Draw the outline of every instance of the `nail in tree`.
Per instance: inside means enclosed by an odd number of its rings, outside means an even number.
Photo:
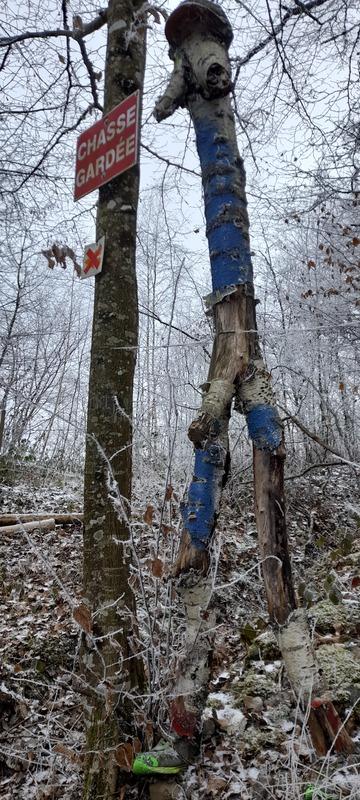
[[[205,299],[214,319],[215,337],[208,378],[199,415],[190,425],[189,434],[195,450],[194,472],[183,514],[183,533],[175,570],[186,607],[187,623],[185,655],[180,666],[171,709],[171,727],[186,742],[199,742],[202,709],[209,675],[209,655],[214,614],[209,612],[209,547],[215,527],[221,494],[228,472],[228,429],[232,400],[236,411],[245,414],[249,435],[253,442],[255,506],[262,569],[271,623],[277,636],[291,684],[309,714],[309,726],[316,751],[324,755],[333,743],[336,750],[350,751],[353,743],[344,729],[326,690],[315,660],[305,612],[296,605],[287,540],[284,495],[284,465],[285,453],[283,433],[269,374],[262,358],[257,332],[244,167],[237,146],[234,117],[230,97],[232,83],[228,49],[234,36],[229,21],[219,6],[207,0],[185,0],[169,17],[165,29],[174,70],[164,94],[155,105],[155,117],[159,122],[171,115],[179,106],[188,108],[193,123],[201,168],[213,292]]]

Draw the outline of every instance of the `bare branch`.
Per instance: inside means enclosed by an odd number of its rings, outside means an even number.
[[[268,36],[256,45],[241,59],[236,59],[237,67],[234,83],[236,83],[241,67],[245,65],[256,55],[260,52],[282,32],[289,21],[294,17],[304,15],[308,16],[312,9],[322,7],[329,0],[312,0],[307,3],[300,3],[292,8],[287,8],[286,12],[282,18],[280,23],[274,26],[271,32]]]
[[[312,471],[316,469],[329,468],[337,466],[349,466],[348,464],[341,460],[342,461],[321,462],[311,465],[299,473],[294,474],[287,476],[283,479],[286,481],[293,480],[300,478]]]
[[[323,23],[314,15],[310,12],[309,8],[305,5],[305,3],[300,0],[294,0],[295,3],[299,8],[302,11],[320,26],[322,26]]]
[[[41,166],[48,156],[61,140],[65,136],[69,133],[77,129],[80,123],[83,121],[93,108],[95,106],[91,105],[87,107],[74,124],[63,129],[56,138],[53,142],[44,152],[41,157],[36,164],[22,181],[18,187],[18,190],[22,188],[27,182],[37,171],[40,166]]]
[[[94,107],[103,112],[103,107],[99,99],[97,87],[97,79],[96,75],[94,71],[93,65],[88,55],[85,43],[82,37],[77,38],[84,64],[85,64],[88,74],[94,103]]]
[[[351,461],[342,456],[337,450],[329,445],[314,432],[308,429],[298,418],[293,415],[283,406],[279,404],[281,409],[286,413],[288,419],[290,419],[303,433],[325,449],[330,452],[334,455],[344,463],[349,465],[358,469],[360,468],[360,464]]]
[[[343,36],[346,36],[351,32],[356,29],[360,27],[360,23],[356,23],[349,28],[344,30],[337,34],[335,34],[327,39],[324,40],[323,44],[327,44],[333,41],[335,41],[339,38]]]
[[[4,68],[6,64],[7,59],[11,51],[11,49],[12,45],[10,43],[7,48],[0,66],[0,70],[1,72]]]
[[[148,146],[141,142],[141,147],[154,156],[160,160],[167,164],[167,166],[172,166],[187,173],[195,175],[197,177],[201,177],[199,172],[195,170],[185,167],[181,164],[170,160],[153,150]]]
[[[199,338],[189,333],[175,325],[160,318],[157,313],[151,311],[143,305],[140,311],[140,313],[167,327],[169,327],[179,332],[188,338],[197,342],[201,341]]]
[[[101,28],[107,21],[107,9],[101,9],[97,17],[87,24],[83,26],[81,30],[77,28],[71,31],[69,28],[52,30],[36,31],[25,31],[19,34],[13,36],[0,38],[0,47],[9,47],[13,44],[22,42],[31,39],[61,38],[59,37],[71,38],[75,40],[83,39],[83,38]]]

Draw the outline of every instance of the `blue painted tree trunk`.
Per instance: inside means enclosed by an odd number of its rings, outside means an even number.
[[[207,299],[210,307],[222,302],[242,285],[253,299],[253,273],[249,237],[249,226],[245,188],[245,171],[238,151],[233,113],[228,97],[208,101],[198,96],[189,102],[189,108],[195,130],[197,146],[201,167],[205,207],[206,227],[211,265],[212,293]],[[195,452],[195,466],[193,479],[189,487],[188,500],[183,509],[183,521],[193,547],[203,549],[207,547],[214,528],[225,461],[224,444],[214,442],[210,445],[205,441],[203,448]],[[245,412],[249,434],[256,448],[272,452],[280,445],[282,438],[282,428],[277,410],[273,402],[268,402],[256,391],[254,397],[247,400]]]

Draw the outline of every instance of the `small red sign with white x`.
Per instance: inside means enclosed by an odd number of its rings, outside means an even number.
[[[105,237],[102,237],[98,242],[86,246],[84,254],[83,265],[81,273],[81,278],[84,278],[96,275],[100,273],[102,269],[103,258],[105,241]]]

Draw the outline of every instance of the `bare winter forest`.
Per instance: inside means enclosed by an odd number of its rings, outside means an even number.
[[[0,10],[0,579],[0,797],[6,800],[125,800],[129,798],[213,800],[360,800],[360,437],[360,224],[359,3],[355,0],[223,0],[209,12],[207,0],[186,0],[200,31],[180,15],[165,34],[165,22],[178,4],[112,0],[102,9],[94,0],[3,0]],[[201,151],[200,116],[212,103],[235,122],[241,175],[244,160],[253,276],[224,287],[214,281],[208,182],[213,174]],[[77,137],[136,90],[141,98],[140,163],[101,188],[73,202]],[[197,483],[195,459],[212,447],[222,454],[215,466],[217,484],[206,541],[192,531]],[[281,435],[270,447],[260,446],[249,420],[254,403],[248,386],[257,375],[264,381]],[[104,273],[96,277],[79,278],[85,247],[105,235]],[[226,370],[218,374],[225,323],[221,317],[237,304],[238,336],[228,348]],[[218,60],[206,94],[201,88],[201,51],[208,36]],[[242,183],[243,217],[230,220],[247,235],[245,190]],[[227,128],[219,144],[232,140]]]

